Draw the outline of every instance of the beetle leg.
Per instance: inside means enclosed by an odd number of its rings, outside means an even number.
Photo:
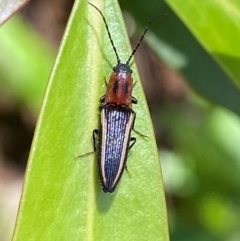
[[[92,136],[93,140],[94,153],[95,152],[97,151],[97,145],[96,147],[97,143],[96,136],[97,134],[98,136],[99,132],[97,129],[93,130]]]

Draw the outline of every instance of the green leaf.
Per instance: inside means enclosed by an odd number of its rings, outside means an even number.
[[[204,31],[202,31],[202,36],[198,35],[192,36],[196,30],[192,29],[199,24],[199,18],[194,16],[196,11],[201,15],[201,19],[205,18],[203,26],[207,28],[210,22],[217,21],[213,19],[212,13],[208,13],[208,6],[214,4],[218,4],[217,10],[222,6],[221,1],[211,1],[205,0],[200,2],[188,1],[183,4],[182,1],[173,0],[165,1],[173,8],[171,9],[164,1],[152,0],[150,5],[148,0],[139,1],[135,0],[129,1],[121,0],[121,4],[123,8],[131,13],[137,21],[138,24],[144,27],[151,17],[161,13],[167,13],[167,16],[154,22],[150,30],[155,36],[154,41],[148,41],[149,44],[162,59],[170,66],[174,68],[181,73],[194,91],[201,95],[209,100],[228,108],[236,113],[240,114],[240,95],[237,87],[225,73],[218,64],[205,49],[200,45],[201,39],[204,35]],[[233,41],[237,41],[239,32],[232,32],[231,36],[233,37]],[[223,17],[223,21],[230,22],[229,17]],[[194,2],[198,5],[193,8],[192,4]],[[219,30],[211,29],[213,33]],[[221,30],[221,21],[218,26]],[[177,17],[179,16],[184,22],[184,23]],[[231,64],[228,60],[225,64]],[[234,39],[233,35],[234,33],[236,38]],[[234,50],[238,52],[239,48]],[[146,38],[150,37],[149,33]],[[166,51],[168,55],[166,58]]]
[[[54,60],[54,52],[36,33],[20,16],[15,16],[0,28],[0,52],[3,58],[0,58],[0,95],[12,101],[15,101],[17,104],[22,103],[35,112],[39,110],[48,79]]]
[[[111,69],[116,63],[116,58],[107,35],[105,27],[99,13],[85,1],[76,1],[68,24],[63,42],[49,81],[38,122],[32,146],[27,169],[23,191],[13,241],[28,240],[72,240],[169,240],[168,233],[165,200],[160,165],[152,127],[147,107],[135,65],[131,66],[133,70],[133,77],[137,82],[134,88],[134,96],[139,100],[139,104],[133,107],[136,113],[135,129],[149,137],[143,137],[135,132],[131,134],[137,137],[137,142],[130,152],[128,159],[128,169],[130,173],[125,172],[117,188],[113,194],[106,194],[102,192],[97,174],[95,154],[82,157],[78,156],[92,151],[92,130],[97,127],[99,119],[99,99],[104,93],[106,88],[104,78],[109,76]],[[107,21],[120,57],[125,62],[131,51],[118,4],[108,0],[92,2],[103,11]]]
[[[229,0],[211,1],[205,0],[198,2],[191,0],[184,4],[179,0],[166,0],[169,4],[180,17],[208,52],[212,55],[239,87],[240,85],[240,67],[239,69],[240,51],[239,43],[240,35],[240,28],[239,24],[240,18],[240,2],[237,0]]]

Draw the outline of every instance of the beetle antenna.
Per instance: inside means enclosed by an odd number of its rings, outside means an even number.
[[[89,2],[88,3],[96,9],[100,14],[101,15],[105,25],[110,41],[114,51],[117,59],[117,63],[119,64],[120,63],[120,59],[117,52],[116,48],[112,39],[112,36],[111,36],[107,22],[103,14],[99,8],[98,8],[93,4]]]
[[[126,63],[128,66],[129,64],[131,59],[139,47],[141,43],[145,36],[145,35],[147,32],[150,26],[154,20],[161,16],[165,16],[168,14],[160,14],[156,16],[151,19],[148,24],[145,28],[145,29],[141,37],[136,46],[132,52],[132,53]]]

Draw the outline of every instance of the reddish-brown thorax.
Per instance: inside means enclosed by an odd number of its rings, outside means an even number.
[[[109,84],[108,82],[107,90],[104,103],[113,103],[118,105],[122,105],[126,106],[131,107],[132,103],[132,98],[133,80],[131,74],[123,72],[113,72],[110,77]]]

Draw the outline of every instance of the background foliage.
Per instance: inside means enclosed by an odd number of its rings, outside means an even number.
[[[161,59],[164,63],[162,68],[154,69],[155,63],[150,62],[147,54],[141,55],[149,62],[139,63],[140,70],[151,66],[151,75],[154,71],[156,76],[148,75],[143,83],[146,88],[146,93],[150,93],[148,99],[152,117],[154,122],[160,152],[167,199],[171,240],[211,241],[218,240],[239,240],[240,194],[239,186],[240,156],[240,124],[239,120],[240,108],[239,79],[240,81],[239,62],[240,50],[238,46],[240,37],[239,24],[240,8],[238,0],[231,0],[211,1],[205,0],[198,2],[191,0],[184,4],[180,0],[152,1],[127,1],[121,0],[120,4],[125,14],[127,24],[130,33],[139,34],[151,17],[159,13],[169,14],[153,24],[149,33],[146,37],[146,41],[153,50],[152,55]],[[0,59],[0,72],[1,78],[0,87],[2,103],[10,103],[10,106],[27,106],[27,110],[35,114],[39,111],[40,104],[56,51],[47,45],[44,40],[35,34],[21,18],[14,18],[1,28],[0,52],[5,54]],[[175,92],[167,91],[171,83],[176,87]],[[160,90],[157,94],[150,90],[153,84],[155,91]],[[168,79],[164,84],[160,84],[161,79]],[[179,84],[183,79],[187,84]],[[162,76],[160,72],[164,72],[166,76]]]

